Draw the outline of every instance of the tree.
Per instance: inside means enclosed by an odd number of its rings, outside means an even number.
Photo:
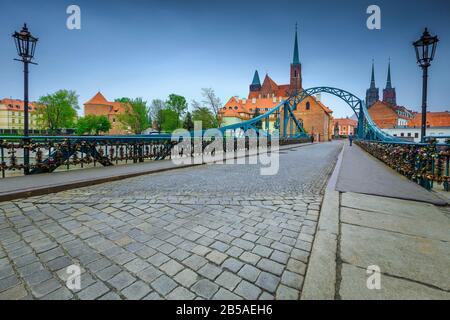
[[[171,132],[178,128],[179,126],[180,121],[177,112],[171,109],[164,109],[159,111],[159,117],[161,120],[161,130],[167,132]]]
[[[202,103],[212,111],[216,119],[219,126],[220,126],[221,122],[221,120],[219,116],[219,111],[222,107],[222,104],[220,98],[218,98],[215,94],[214,90],[211,88],[202,88],[202,95],[204,99]]]
[[[189,131],[192,131],[194,128],[194,124],[193,122],[191,113],[188,111],[186,114],[183,125],[183,128]]]
[[[182,117],[187,110],[188,106],[185,98],[182,96],[174,94],[170,94],[168,99],[166,102],[167,107],[172,110],[176,112],[178,115],[178,117]]]
[[[167,108],[166,104],[163,100],[159,99],[154,99],[151,104],[150,111],[150,116],[153,121],[153,125],[155,126],[157,130],[161,131],[161,125],[162,121],[161,117],[162,113],[160,111]]]
[[[55,93],[40,97],[37,103],[36,113],[38,126],[43,129],[52,132],[56,131],[58,129],[67,128],[71,128],[74,126],[74,122],[77,116],[77,109],[79,109],[78,102],[78,97],[74,91],[68,90],[60,90]]]
[[[125,127],[129,127],[135,134],[139,134],[150,127],[149,109],[146,102],[139,98],[134,99],[122,98],[123,99],[122,105],[125,110],[123,113],[118,115],[119,120]]]
[[[218,125],[217,120],[215,116],[209,108],[205,107],[197,107],[192,113],[192,117],[194,121],[201,121],[202,123],[202,129],[216,128]]]
[[[118,98],[114,100],[115,102],[126,103],[130,101],[130,98],[124,97],[120,98]]]
[[[106,116],[102,115],[87,115],[77,120],[76,131],[78,135],[89,134],[93,134],[97,135],[101,132],[107,133],[112,127],[111,123]]]

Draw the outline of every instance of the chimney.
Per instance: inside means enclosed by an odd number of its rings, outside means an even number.
[[[252,104],[256,104],[256,98],[252,98]]]

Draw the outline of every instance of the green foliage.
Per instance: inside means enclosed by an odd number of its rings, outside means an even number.
[[[190,112],[187,112],[187,113],[184,120],[183,124],[183,128],[189,131],[192,131],[194,128],[194,124],[192,118],[192,116]]]
[[[202,129],[216,128],[218,125],[217,119],[213,113],[209,108],[205,107],[198,107],[192,112],[192,117],[194,121],[201,121],[202,123]]]
[[[128,103],[130,100],[130,98],[124,97],[120,98],[118,98],[113,101],[123,103]]]
[[[79,109],[78,102],[78,97],[75,91],[67,90],[60,90],[55,93],[40,97],[37,103],[36,113],[38,126],[42,129],[52,132],[57,129],[68,128],[73,128],[77,115],[77,109]]]
[[[174,110],[170,109],[164,109],[159,111],[159,117],[161,120],[161,130],[167,132],[171,132],[178,128],[179,128],[179,124],[180,122],[178,114]]]
[[[101,132],[106,133],[112,128],[111,123],[106,116],[102,115],[99,116],[95,115],[87,115],[77,120],[76,131],[78,135],[89,134],[89,135],[93,134],[97,135]]]
[[[146,101],[143,101],[142,98],[131,99],[127,98],[121,98],[122,102],[122,105],[125,109],[124,113],[118,115],[118,119],[126,128],[130,128],[135,134],[139,134],[150,127],[149,108],[147,105]]]
[[[153,121],[153,124],[159,132],[161,129],[162,120],[161,116],[163,114],[159,111],[166,109],[167,108],[166,104],[163,100],[159,99],[154,99],[151,104],[150,111],[150,116]]]
[[[172,110],[176,112],[178,115],[178,117],[182,117],[187,110],[188,106],[186,99],[182,96],[174,94],[169,94],[169,98],[166,102],[167,107]]]

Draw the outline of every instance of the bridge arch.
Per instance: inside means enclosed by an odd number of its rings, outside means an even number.
[[[357,136],[359,139],[384,141],[398,141],[398,138],[392,136],[380,130],[371,118],[368,112],[365,102],[352,93],[342,89],[331,87],[312,87],[314,88],[305,89],[295,94],[283,101],[267,112],[259,116],[249,120],[220,128],[223,133],[230,130],[245,132],[250,129],[254,130],[262,134],[271,136],[269,131],[258,128],[258,124],[262,122],[266,123],[265,128],[268,128],[269,119],[275,119],[275,128],[283,132],[278,132],[281,138],[292,138],[309,137],[308,133],[304,130],[302,122],[295,117],[294,110],[296,110],[298,104],[308,97],[318,93],[327,93],[340,98],[350,106],[358,118],[358,123]],[[287,128],[290,128],[290,132],[287,132]],[[280,130],[283,121],[282,131]]]

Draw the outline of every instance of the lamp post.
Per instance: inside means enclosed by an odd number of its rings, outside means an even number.
[[[24,135],[26,138],[24,141],[24,173],[27,174],[29,173],[29,139],[27,138],[29,135],[29,114],[28,103],[29,105],[28,96],[28,70],[29,64],[37,64],[32,62],[38,38],[32,36],[28,29],[25,23],[20,33],[16,31],[12,36],[14,39],[18,55],[19,55],[20,59],[13,59],[17,61],[23,62],[24,66]]]
[[[412,43],[415,48],[417,62],[423,71],[423,79],[422,102],[422,113],[421,136],[421,142],[425,141],[426,132],[427,104],[428,68],[431,64],[431,62],[434,58],[435,53],[437,44],[439,40],[437,36],[431,36],[426,27],[423,34],[419,40]]]

